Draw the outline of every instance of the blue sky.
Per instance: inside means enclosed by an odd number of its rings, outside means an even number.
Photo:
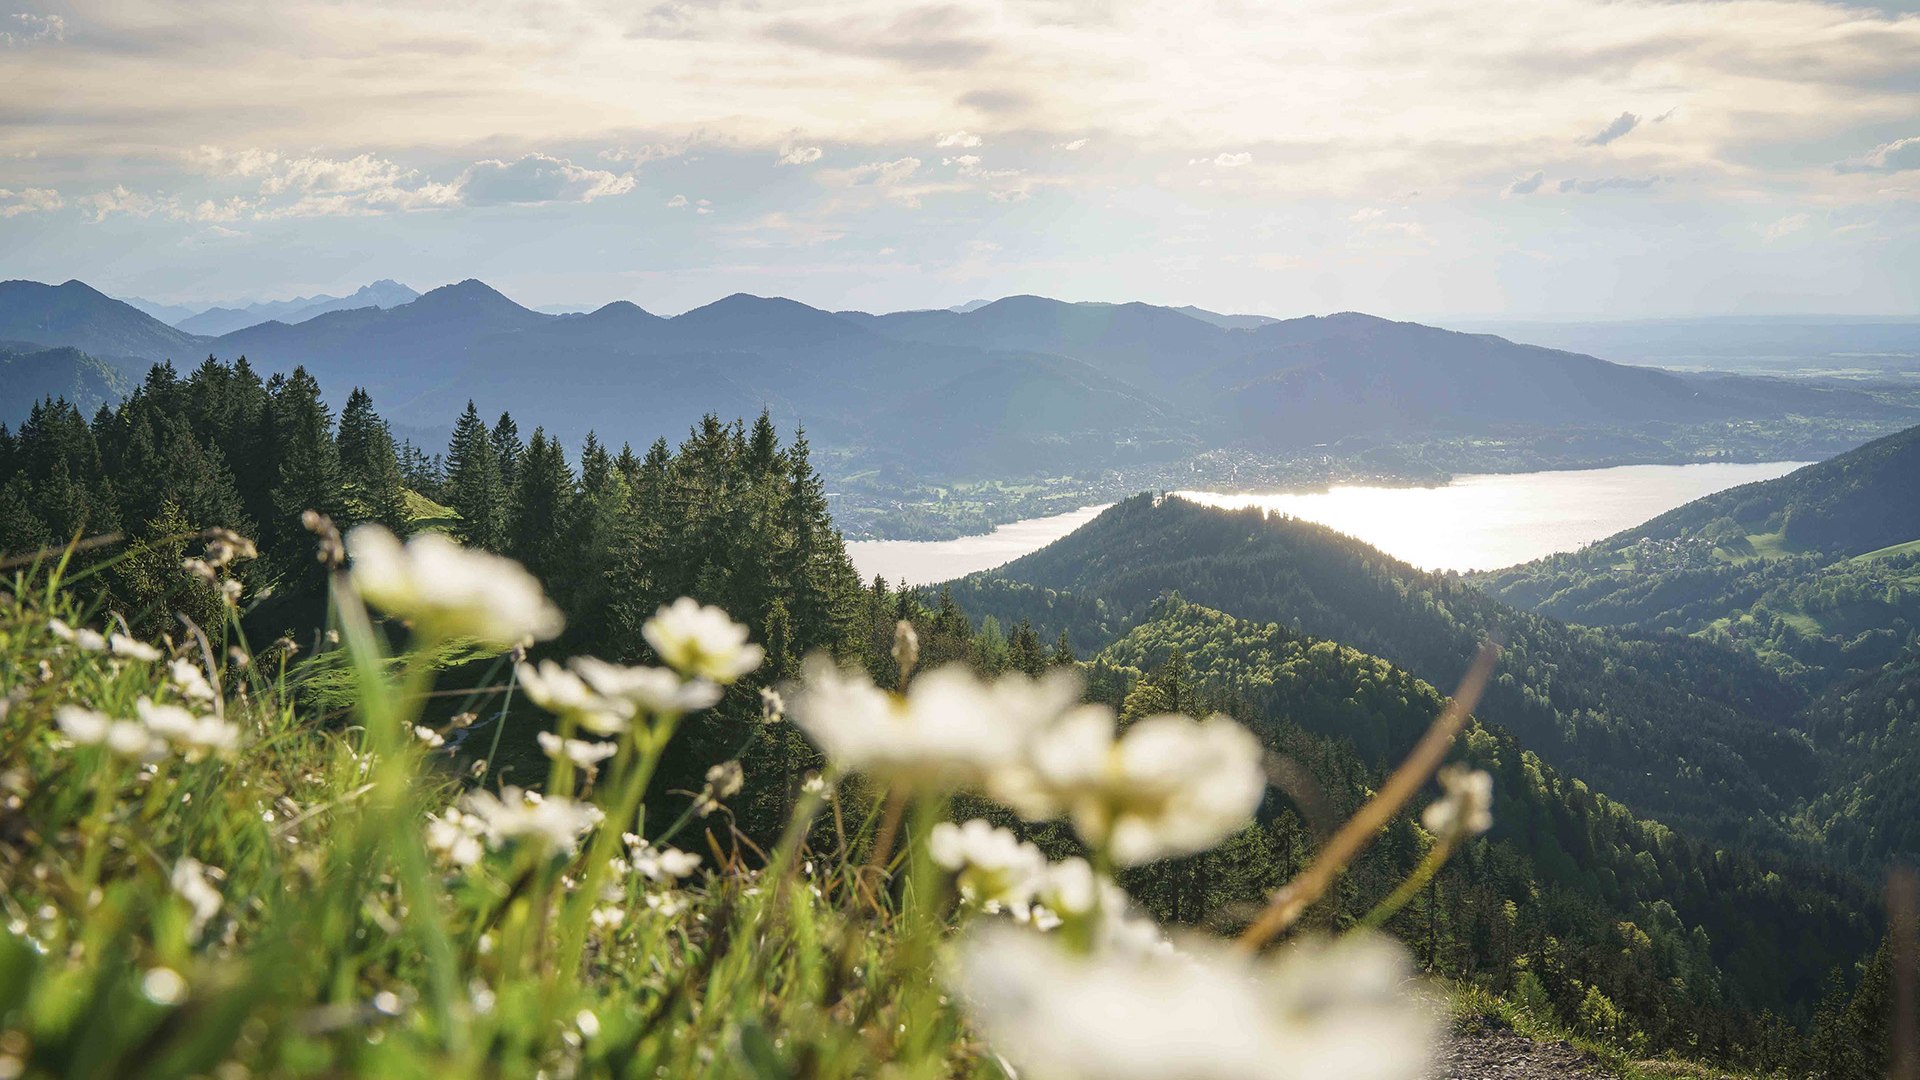
[[[1798,0],[1405,0],[1394,3],[821,0],[437,3],[341,0],[0,3],[0,276],[86,280],[112,293],[176,302],[281,298],[392,277],[422,288],[477,275],[531,306],[631,300],[667,314],[737,291],[787,295],[822,307],[923,308],[1024,291],[1077,299],[1134,299],[1287,315],[1353,308],[1398,316],[1618,317],[1797,312],[1920,314],[1920,21],[1913,4],[1858,7]]]

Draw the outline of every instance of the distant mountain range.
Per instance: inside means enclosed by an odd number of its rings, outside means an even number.
[[[0,284],[0,340],[75,348],[122,372],[149,361],[247,356],[261,370],[311,369],[331,395],[364,385],[395,423],[430,428],[447,425],[470,397],[490,415],[505,409],[544,420],[571,443],[593,430],[614,443],[677,435],[707,410],[731,417],[770,409],[785,425],[804,424],[819,445],[843,449],[874,465],[909,464],[922,473],[1024,475],[1170,459],[1215,446],[1290,452],[1354,435],[1398,439],[1564,428],[1675,424],[1802,415],[1895,418],[1906,414],[1859,392],[1747,378],[1684,377],[1566,352],[1353,313],[1280,320],[1141,304],[1068,303],[1035,296],[1006,297],[966,311],[828,312],[786,299],[737,294],[667,319],[622,301],[576,316],[543,314],[515,303],[480,281],[466,280],[388,307],[376,286],[357,293],[380,303],[272,320],[214,335],[173,327],[74,280],[58,286],[19,281]]]
[[[383,279],[364,286],[347,296],[320,294],[287,300],[201,307],[160,303],[134,298],[122,298],[124,302],[170,325],[196,335],[216,336],[271,320],[297,323],[328,312],[370,307],[396,307],[418,298],[419,292],[389,279]]]

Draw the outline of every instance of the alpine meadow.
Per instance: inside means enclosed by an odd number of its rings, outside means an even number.
[[[1920,1080],[1920,4],[1913,0],[1195,0],[521,0],[448,5],[413,0],[13,0],[0,30],[0,1080]]]

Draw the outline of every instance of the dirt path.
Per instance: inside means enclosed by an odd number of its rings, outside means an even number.
[[[1611,1080],[1614,1074],[1588,1055],[1563,1042],[1536,1042],[1507,1029],[1471,1022],[1455,1030],[1442,1049],[1431,1077],[1435,1080]]]

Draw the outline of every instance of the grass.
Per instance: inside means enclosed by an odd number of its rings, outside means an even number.
[[[1887,558],[1914,555],[1920,555],[1920,540],[1914,540],[1900,544],[1892,545],[1858,555],[1853,557],[1852,562],[1869,562]]]
[[[422,835],[426,814],[446,811],[474,769],[407,733],[432,672],[408,654],[381,661],[373,627],[342,622],[358,699],[352,724],[318,724],[299,705],[307,666],[247,652],[234,626],[225,631],[248,663],[229,659],[218,627],[205,647],[190,633],[160,643],[169,655],[202,664],[225,689],[223,713],[245,733],[239,754],[191,760],[173,753],[144,766],[62,737],[53,719],[59,707],[80,702],[113,716],[129,716],[139,698],[187,703],[165,666],[74,648],[49,631],[49,618],[99,626],[50,585],[19,579],[0,598],[0,684],[10,688],[0,754],[6,803],[0,826],[0,1073],[33,1076],[705,1076],[989,1076],[1000,1071],[977,1054],[952,1007],[928,986],[891,893],[851,887],[860,864],[810,847],[803,827],[766,863],[717,818],[691,818],[671,842],[704,855],[703,872],[680,883],[651,881],[632,868],[600,876],[581,852],[549,854],[512,842],[463,867],[437,858]],[[198,911],[178,883],[195,863],[205,866],[218,909]],[[613,810],[611,785],[631,783],[613,764],[582,793]],[[861,852],[857,829],[845,851]]]

